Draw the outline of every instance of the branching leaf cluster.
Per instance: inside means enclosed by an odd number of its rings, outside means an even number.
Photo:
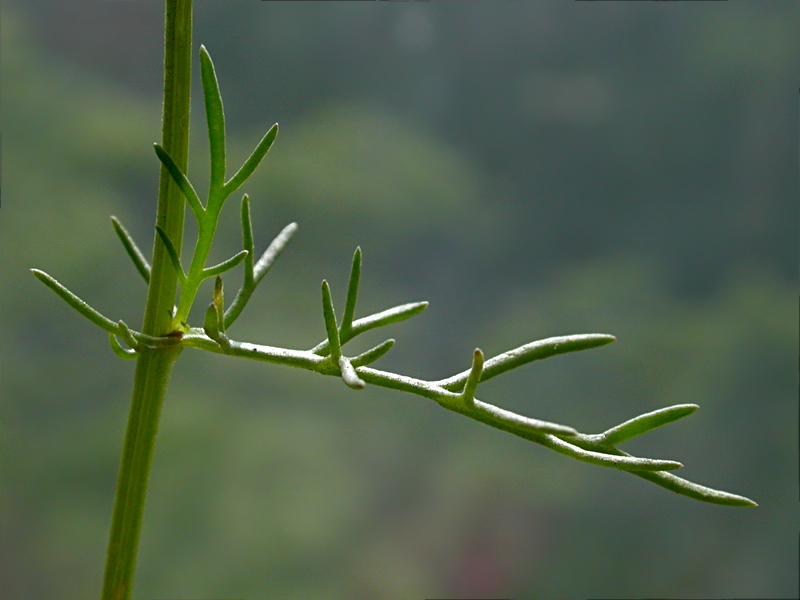
[[[373,385],[415,394],[436,401],[440,406],[536,443],[583,462],[620,469],[690,498],[730,506],[756,506],[748,498],[698,485],[672,474],[683,465],[677,461],[637,457],[617,448],[621,443],[691,414],[699,407],[693,404],[681,404],[643,414],[598,434],[583,434],[568,426],[527,417],[481,401],[476,396],[481,383],[527,363],[560,354],[598,347],[616,340],[609,334],[572,335],[539,340],[487,359],[479,348],[474,350],[470,368],[445,379],[430,381],[379,370],[369,366],[386,354],[396,342],[390,338],[365,352],[351,357],[344,352],[345,344],[366,331],[400,322],[424,311],[428,302],[416,302],[398,306],[356,320],[355,316],[362,262],[360,247],[354,253],[342,318],[337,318],[329,284],[323,280],[321,294],[325,339],[308,350],[294,350],[231,340],[227,333],[246,305],[253,292],[296,231],[296,223],[287,224],[256,262],[248,195],[241,200],[242,251],[212,267],[205,267],[224,202],[250,177],[276,139],[278,125],[271,127],[239,170],[226,182],[225,120],[214,66],[204,46],[200,50],[201,72],[210,145],[211,170],[207,202],[203,204],[187,176],[161,146],[155,145],[155,152],[184,196],[198,223],[197,241],[188,271],[183,268],[179,251],[162,228],[156,227],[156,233],[167,252],[181,284],[178,303],[173,312],[173,332],[157,338],[131,329],[122,321],[109,320],[46,273],[32,268],[34,275],[86,318],[108,332],[113,351],[123,358],[134,358],[144,349],[176,345],[305,369],[326,375],[339,377],[354,390]],[[112,216],[113,227],[140,275],[149,282],[151,268],[131,236],[118,220]],[[188,326],[189,314],[201,283],[210,277],[216,280],[202,327]],[[226,309],[222,275],[241,264],[244,272],[242,285]]]

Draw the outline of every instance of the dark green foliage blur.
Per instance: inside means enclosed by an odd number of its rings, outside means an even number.
[[[471,2],[277,2],[196,0],[195,45],[206,44],[216,64],[231,137],[228,164],[237,166],[273,121],[281,124],[276,144],[249,184],[257,252],[291,220],[301,229],[230,333],[239,340],[308,349],[324,337],[318,282],[329,279],[340,312],[353,248],[361,244],[365,262],[357,316],[403,302],[430,300],[427,312],[388,331],[399,343],[376,367],[436,379],[467,368],[476,345],[490,356],[533,339],[572,333],[611,333],[619,338],[612,346],[533,364],[481,387],[481,399],[593,433],[647,410],[689,401],[701,405],[696,415],[630,446],[632,452],[682,461],[687,478],[756,499],[757,509],[732,509],[693,502],[618,471],[585,465],[444,411],[429,401],[379,389],[349,390],[337,379],[186,350],[177,366],[164,410],[140,551],[137,598],[409,600],[437,597],[542,599],[595,597],[788,598],[797,596],[797,251],[798,5],[793,1],[707,3]],[[140,324],[146,289],[115,237],[108,216],[117,215],[149,254],[152,244],[158,163],[151,146],[159,137],[163,2],[38,2],[2,1],[2,199],[0,473],[0,588],[9,600],[81,600],[98,596],[134,367],[112,355],[105,336],[44,288],[26,269],[43,268],[110,317]],[[207,178],[207,144],[197,80],[190,175],[198,183]],[[214,261],[240,249],[236,196],[226,210]],[[231,296],[240,282],[238,269],[225,277]],[[354,353],[382,340],[366,335]]]

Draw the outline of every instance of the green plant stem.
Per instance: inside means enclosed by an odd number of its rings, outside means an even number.
[[[172,366],[183,348],[178,345],[171,347],[141,349],[138,357],[131,406],[118,479],[102,596],[102,600],[130,600],[150,468],[161,409]],[[192,34],[192,0],[166,0],[165,19],[164,99],[163,112],[162,146],[186,173],[188,163],[188,151]],[[174,330],[172,311],[176,295],[178,275],[161,240],[156,235],[154,243],[153,260],[142,332],[152,336],[163,336]],[[184,197],[163,165],[161,169],[156,224],[162,229],[180,252],[184,221]]]
[[[162,146],[185,173],[188,163],[188,155],[192,38],[192,0],[166,0],[165,23],[164,96],[162,134]],[[163,243],[156,237],[153,248],[153,264],[142,333],[157,336],[164,335],[173,330],[172,308],[175,301],[178,277]],[[182,193],[163,165],[160,171],[159,193],[156,223],[167,235],[179,254],[183,238],[185,201]]]
[[[163,401],[171,369],[182,348],[178,346],[166,350],[146,349],[139,353],[132,401],[118,481],[107,558],[102,600],[130,600],[139,540],[153,450]]]

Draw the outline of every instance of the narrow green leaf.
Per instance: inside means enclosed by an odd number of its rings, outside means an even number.
[[[359,378],[354,368],[349,360],[344,356],[339,356],[338,362],[340,369],[342,378],[346,385],[354,389],[363,389],[365,386],[365,382]]]
[[[260,163],[272,145],[276,137],[278,130],[278,125],[276,122],[264,136],[255,149],[239,170],[224,186],[224,195],[228,196],[234,192],[249,178]]]
[[[225,332],[223,316],[224,312],[224,296],[223,281],[219,275],[215,278],[215,283],[212,301],[216,311],[216,320],[219,330],[223,333]]]
[[[533,342],[504,353],[490,359],[485,362],[481,381],[486,381],[502,373],[533,361],[564,353],[588,349],[604,345],[615,341],[616,337],[606,334],[583,334],[567,336],[555,337]],[[457,391],[469,376],[470,371],[465,371],[446,379],[435,382],[449,391]]]
[[[65,301],[73,308],[82,315],[104,330],[110,333],[118,333],[118,325],[104,316],[66,288],[50,275],[38,269],[30,269],[31,272],[43,283]]]
[[[679,477],[671,473],[660,471],[642,471],[630,470],[632,474],[645,479],[676,493],[701,501],[721,505],[736,507],[758,507],[757,503],[746,497],[706,487]]]
[[[139,353],[133,349],[126,349],[122,347],[116,337],[113,333],[109,333],[109,339],[111,347],[115,354],[121,358],[126,359],[136,359]]]
[[[207,268],[202,270],[202,277],[207,278],[219,275],[233,268],[245,259],[248,254],[248,250],[242,250],[232,257],[212,267]]]
[[[395,339],[388,339],[375,347],[349,360],[354,367],[366,366],[376,361],[384,355],[391,349],[395,342]]]
[[[243,249],[248,252],[244,259],[244,269],[243,282],[225,316],[223,320],[226,329],[228,328],[243,309],[255,286],[254,277],[254,242],[252,232],[252,224],[250,210],[249,196],[245,193],[242,199],[240,212],[242,231],[242,237]]]
[[[689,415],[698,409],[699,405],[691,404],[681,404],[660,409],[640,415],[608,430],[600,435],[600,443],[610,446],[615,446],[627,440]]]
[[[492,427],[506,431],[538,443],[544,443],[545,439],[541,434],[548,434],[568,436],[579,435],[573,427],[529,417],[474,399],[471,404],[465,404],[460,395],[452,397],[439,398],[439,403],[451,410],[458,412]]]
[[[221,189],[224,185],[226,158],[225,122],[223,106],[216,75],[213,63],[205,46],[201,44],[200,51],[201,79],[203,88],[211,158],[211,169],[210,188],[215,189]]]
[[[245,257],[244,278],[244,286],[252,286],[254,279],[254,241],[252,233],[252,223],[250,209],[249,196],[244,193],[241,205],[241,215],[242,235],[243,249],[248,251],[248,255]]]
[[[357,247],[354,253],[347,293],[344,312],[340,330],[340,334],[345,333],[350,331],[352,327],[360,280],[361,270],[362,253],[360,247]]]
[[[371,329],[388,325],[402,321],[419,314],[427,308],[428,302],[425,301],[421,302],[409,303],[389,309],[358,320],[353,323],[348,339],[351,339],[357,335]]]
[[[229,328],[243,310],[256,286],[264,276],[288,243],[294,233],[297,229],[297,223],[291,223],[285,227],[280,233],[272,242],[256,264],[253,269],[254,273],[252,281],[248,282],[246,274],[244,283],[226,312],[225,317],[225,322],[226,328]]]
[[[133,262],[135,267],[147,283],[149,283],[151,270],[151,267],[141,251],[129,233],[115,216],[111,216],[112,224],[126,251]]]
[[[216,341],[219,336],[219,325],[217,319],[217,314],[216,307],[212,301],[208,306],[204,317],[203,330],[209,338]]]
[[[462,398],[465,403],[470,405],[474,403],[476,389],[481,379],[484,363],[484,356],[482,352],[479,348],[476,348],[473,355],[473,360],[471,369],[462,393]]]
[[[327,281],[323,279],[322,289],[323,314],[332,358],[337,361],[341,355],[341,349],[338,328],[329,285]]]
[[[214,302],[211,302],[207,308],[205,315],[203,328],[207,336],[216,342],[225,350],[230,350],[230,341],[223,331],[221,331],[218,318],[218,311]]]
[[[544,439],[535,441],[560,453],[584,462],[631,471],[662,471],[679,469],[683,467],[682,463],[676,461],[657,459],[651,459],[632,456],[626,453],[614,454],[585,449],[558,437],[551,435]]]
[[[282,231],[275,237],[266,250],[256,263],[254,269],[254,281],[256,286],[266,274],[272,265],[282,252],[297,230],[298,226],[293,222],[284,227]]]
[[[159,159],[165,167],[174,181],[178,186],[189,204],[198,222],[202,222],[205,211],[196,192],[186,176],[168,153],[158,144],[154,144],[155,151]]]
[[[182,283],[186,283],[186,275],[182,268],[178,252],[170,239],[164,230],[160,226],[156,225],[156,229],[159,236],[165,246],[173,267],[177,273],[179,278]]]
[[[364,332],[376,328],[402,321],[418,314],[427,308],[429,302],[416,302],[395,307],[360,319],[354,322],[350,330],[344,332],[341,336],[341,343],[345,343]],[[326,355],[329,351],[329,345],[327,339],[310,350],[317,355]],[[466,380],[466,377],[461,383]]]

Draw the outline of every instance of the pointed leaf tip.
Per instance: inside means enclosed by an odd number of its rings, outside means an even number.
[[[101,328],[110,333],[118,333],[118,325],[100,313],[83,300],[69,290],[50,275],[38,269],[32,268],[30,270],[34,276],[54,292],[78,312]]]
[[[359,378],[351,362],[345,356],[339,356],[338,363],[343,381],[350,387],[354,389],[363,389],[366,384],[361,378]]]
[[[351,359],[351,362],[354,367],[365,366],[375,362],[389,351],[395,343],[395,339],[388,339],[377,346]]]
[[[331,355],[336,361],[341,357],[341,347],[338,326],[332,301],[330,287],[326,279],[322,279],[322,294],[323,314]]]
[[[215,193],[222,189],[224,181],[226,158],[225,121],[222,99],[213,63],[207,50],[202,47],[200,52],[201,64],[201,76],[208,132],[211,163],[211,177],[210,184],[214,201],[209,203],[216,208],[229,194],[221,195]]]
[[[151,267],[141,251],[130,234],[115,216],[111,216],[111,221],[117,235],[126,251],[133,262],[135,267],[144,279],[146,283],[149,283],[151,272]]]
[[[351,332],[357,299],[361,273],[361,251],[359,246],[354,252],[345,303],[345,307],[341,323],[341,333],[342,339],[346,341]]]
[[[160,161],[174,182],[179,188],[190,206],[198,221],[202,220],[202,216],[205,211],[195,190],[185,174],[165,149],[157,143],[154,143],[154,149]]]
[[[278,132],[278,125],[276,122],[266,133],[248,158],[233,177],[224,185],[224,193],[227,195],[231,194],[241,186],[252,174],[269,150],[274,142]]]
[[[610,429],[602,434],[604,444],[614,446],[691,414],[700,407],[695,404],[683,404],[663,408],[637,416]]]
[[[477,387],[481,379],[484,363],[484,356],[482,352],[479,348],[476,348],[473,354],[473,360],[470,372],[464,386],[462,397],[466,403],[474,404],[474,398]]]
[[[177,250],[164,229],[158,225],[156,225],[156,230],[165,247],[169,258],[181,282],[185,284],[187,277],[183,270]]]

